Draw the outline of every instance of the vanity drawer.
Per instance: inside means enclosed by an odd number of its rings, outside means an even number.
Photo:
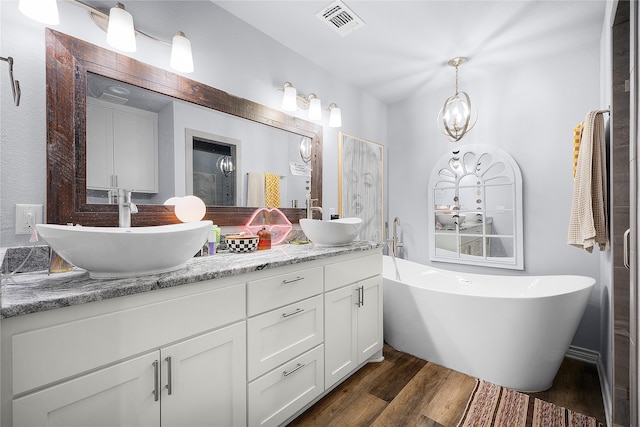
[[[278,426],[303,408],[324,391],[324,349],[322,345],[277,368],[249,384],[248,390],[249,426]]]
[[[323,298],[321,294],[317,296],[277,309],[249,319],[247,323],[248,333],[248,376],[250,380],[255,378],[315,346],[322,343],[324,334],[323,309]]]
[[[319,294],[323,292],[323,270],[321,266],[316,268],[293,270],[290,273],[282,274],[248,282],[248,299],[247,308],[249,317],[279,307]]]
[[[380,252],[377,253],[331,264],[325,265],[325,291],[330,291],[373,276],[382,274],[382,257]]]

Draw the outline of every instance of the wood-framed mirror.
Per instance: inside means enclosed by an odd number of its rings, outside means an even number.
[[[135,86],[265,126],[282,130],[310,141],[312,154],[309,164],[312,171],[309,190],[312,198],[322,204],[322,126],[303,120],[254,102],[231,95],[223,91],[78,39],[50,29],[46,29],[47,165],[47,223],[64,224],[69,223],[96,226],[118,226],[118,206],[113,204],[96,204],[87,202],[87,146],[86,142],[87,82],[88,72]],[[171,208],[160,204],[138,204],[138,211],[131,219],[132,226],[146,226],[167,224],[179,222]],[[257,208],[244,206],[207,206],[206,218],[221,226],[241,226]],[[281,209],[293,224],[307,215],[303,206],[296,208],[285,207]]]

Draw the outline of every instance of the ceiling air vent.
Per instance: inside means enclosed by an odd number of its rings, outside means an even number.
[[[111,94],[104,92],[100,95],[99,99],[117,104],[123,105],[127,103],[128,99],[126,98]]]
[[[331,28],[343,37],[364,26],[364,21],[360,18],[343,3],[339,0],[337,0],[326,7],[315,15],[324,22]]]

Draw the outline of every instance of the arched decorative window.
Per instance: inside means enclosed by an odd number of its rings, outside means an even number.
[[[433,169],[429,183],[429,228],[432,232],[430,238],[430,260],[437,261],[515,269],[524,269],[523,256],[522,183],[521,173],[516,161],[505,151],[492,145],[476,144],[464,146],[442,157]]]

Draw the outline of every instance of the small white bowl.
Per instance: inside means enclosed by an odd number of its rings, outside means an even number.
[[[465,221],[467,215],[461,214],[454,213],[456,214],[437,214],[436,216],[439,223],[443,226],[455,226],[456,222],[461,226]]]

